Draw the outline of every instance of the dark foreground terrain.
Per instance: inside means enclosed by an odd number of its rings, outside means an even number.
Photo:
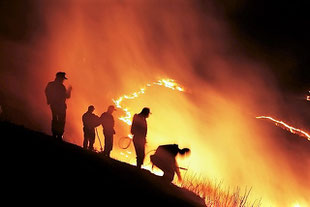
[[[2,148],[1,167],[2,181],[1,185],[3,202],[11,204],[30,205],[40,204],[41,206],[52,205],[77,205],[126,206],[204,206],[203,200],[199,197],[191,192],[171,184],[166,184],[162,183],[160,177],[156,176],[145,170],[138,170],[133,166],[113,159],[105,158],[94,152],[87,151],[78,146],[65,142],[58,142],[48,135],[30,130],[20,126],[5,122],[0,122]]]

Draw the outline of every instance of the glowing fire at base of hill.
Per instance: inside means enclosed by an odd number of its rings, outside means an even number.
[[[278,126],[289,131],[294,134],[296,134],[302,137],[304,137],[308,139],[310,142],[310,137],[309,133],[306,132],[300,129],[293,127],[282,121],[277,120],[269,116],[259,116],[255,118],[260,119],[268,119],[274,122],[276,126]]]

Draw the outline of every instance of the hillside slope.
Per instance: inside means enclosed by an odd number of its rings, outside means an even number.
[[[43,205],[50,204],[53,202],[61,204],[67,202],[71,204],[76,203],[84,203],[109,206],[138,206],[204,206],[203,200],[193,193],[172,184],[164,184],[159,177],[145,170],[138,170],[133,166],[113,159],[105,158],[94,152],[87,151],[78,146],[65,142],[60,142],[55,140],[50,136],[24,128],[24,127],[5,122],[0,122],[1,137],[2,143],[2,158],[1,167],[2,171],[4,195],[1,197],[8,199],[9,203],[19,202],[33,204],[38,202]]]

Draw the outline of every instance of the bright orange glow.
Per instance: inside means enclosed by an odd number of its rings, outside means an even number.
[[[282,121],[277,120],[269,116],[259,116],[255,118],[260,119],[268,119],[274,122],[276,125],[281,127],[291,132],[291,133],[296,134],[302,137],[304,137],[308,139],[310,142],[310,137],[309,133],[306,132],[300,129],[293,127]]]
[[[131,125],[132,123],[132,115],[128,108],[121,106],[122,101],[126,99],[133,99],[137,98],[142,94],[144,94],[147,87],[150,87],[154,85],[165,86],[163,87],[169,88],[173,90],[177,90],[183,92],[184,90],[184,88],[177,83],[172,79],[161,79],[156,82],[146,84],[146,86],[142,88],[138,91],[131,93],[133,94],[128,95],[124,95],[120,97],[116,100],[113,99],[112,101],[113,101],[116,107],[121,109],[125,112],[126,116],[123,116],[119,117],[120,120],[124,122],[128,125]]]
[[[34,72],[24,74],[27,81],[27,105],[34,114],[41,131],[50,133],[50,110],[46,103],[43,91],[47,83],[54,79],[56,71],[66,71],[68,78],[64,84],[73,86],[72,96],[67,102],[67,119],[64,137],[66,141],[79,145],[83,143],[83,134],[81,117],[89,105],[95,105],[94,113],[100,116],[112,103],[119,109],[114,112],[116,133],[111,157],[135,166],[136,156],[132,144],[126,149],[120,148],[117,143],[123,137],[128,137],[132,116],[146,106],[151,109],[152,115],[147,119],[148,127],[145,168],[150,169],[149,155],[158,145],[174,143],[190,148],[192,152],[188,159],[178,158],[179,166],[190,169],[180,173],[187,178],[198,177],[210,180],[224,180],[223,184],[232,188],[250,186],[254,189],[251,193],[253,200],[262,198],[264,206],[290,206],[296,201],[304,207],[310,204],[309,196],[310,190],[309,152],[302,148],[293,148],[289,151],[270,130],[266,131],[253,117],[259,114],[271,113],[281,116],[282,112],[276,99],[280,97],[277,87],[272,87],[274,79],[268,73],[268,66],[252,59],[242,53],[237,41],[232,37],[230,29],[220,15],[218,9],[213,9],[211,1],[207,1],[204,7],[197,6],[198,1],[178,0],[173,1],[139,0],[106,1],[102,0],[63,0],[56,4],[51,1],[37,1],[42,11],[44,26],[44,31],[38,39],[33,38],[33,44],[23,44],[20,49],[28,54],[23,58]],[[17,78],[9,73],[6,78],[13,88],[19,83]],[[98,126],[98,133],[102,143],[104,138],[101,126]],[[94,147],[100,148],[97,136]],[[17,98],[22,91],[16,91]],[[10,43],[10,48],[16,44]]]
[[[120,118],[118,119],[124,122],[128,125],[132,125],[132,114],[129,110],[129,109],[121,105],[122,101],[127,99],[128,100],[132,100],[137,98],[142,94],[144,94],[147,87],[151,87],[155,85],[163,86],[172,90],[176,90],[181,92],[185,92],[184,87],[183,87],[177,83],[172,79],[161,79],[159,80],[151,83],[147,83],[145,87],[141,88],[140,90],[132,93],[133,94],[128,95],[124,95],[120,97],[116,100],[112,100],[117,108],[121,109],[125,112],[125,116],[118,117]],[[149,165],[145,166],[142,166],[143,168],[151,171],[157,175],[161,175],[164,173],[159,170],[155,169],[154,169]],[[121,157],[129,158],[129,155],[131,155],[131,152],[127,150],[126,153],[122,152],[120,152]],[[132,139],[133,135],[129,134],[127,136]],[[132,161],[131,164],[135,164]]]

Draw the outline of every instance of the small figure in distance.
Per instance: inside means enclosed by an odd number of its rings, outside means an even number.
[[[181,182],[182,178],[180,172],[180,168],[176,160],[176,156],[179,155],[184,156],[189,154],[191,149],[187,148],[179,149],[178,145],[176,144],[169,144],[167,145],[160,145],[157,149],[155,153],[155,154],[150,156],[150,159],[153,165],[154,165],[160,169],[164,172],[163,176],[163,180],[168,183],[172,182],[174,178],[174,174],[176,173],[178,177],[178,181]]]
[[[144,161],[145,155],[145,149],[147,130],[147,125],[146,118],[148,118],[150,114],[150,109],[146,107],[144,107],[140,113],[134,115],[131,127],[131,132],[133,135],[133,141],[135,149],[136,155],[137,168],[140,169]]]
[[[110,105],[107,110],[107,111],[102,114],[101,117],[100,117],[103,129],[103,133],[105,138],[104,144],[104,148],[103,155],[109,157],[110,157],[110,154],[113,148],[113,137],[115,133],[114,127],[115,121],[114,123],[114,118],[112,114],[115,110],[116,111],[115,107],[112,105]]]
[[[87,112],[86,112],[82,115],[83,129],[84,134],[83,147],[84,149],[88,149],[92,151],[94,150],[94,148],[93,146],[95,142],[95,128],[101,124],[100,120],[99,116],[98,116],[93,113],[95,109],[96,108],[92,105],[91,104],[88,108]]]
[[[47,104],[50,105],[51,110],[52,114],[52,118],[51,129],[53,137],[54,137],[59,140],[62,140],[64,132],[65,125],[66,119],[66,111],[67,107],[66,103],[66,99],[69,99],[71,96],[72,87],[70,85],[67,90],[66,88],[63,84],[64,80],[68,79],[67,78],[65,72],[58,72],[56,75],[55,80],[48,83],[45,89],[45,93],[47,100]]]

